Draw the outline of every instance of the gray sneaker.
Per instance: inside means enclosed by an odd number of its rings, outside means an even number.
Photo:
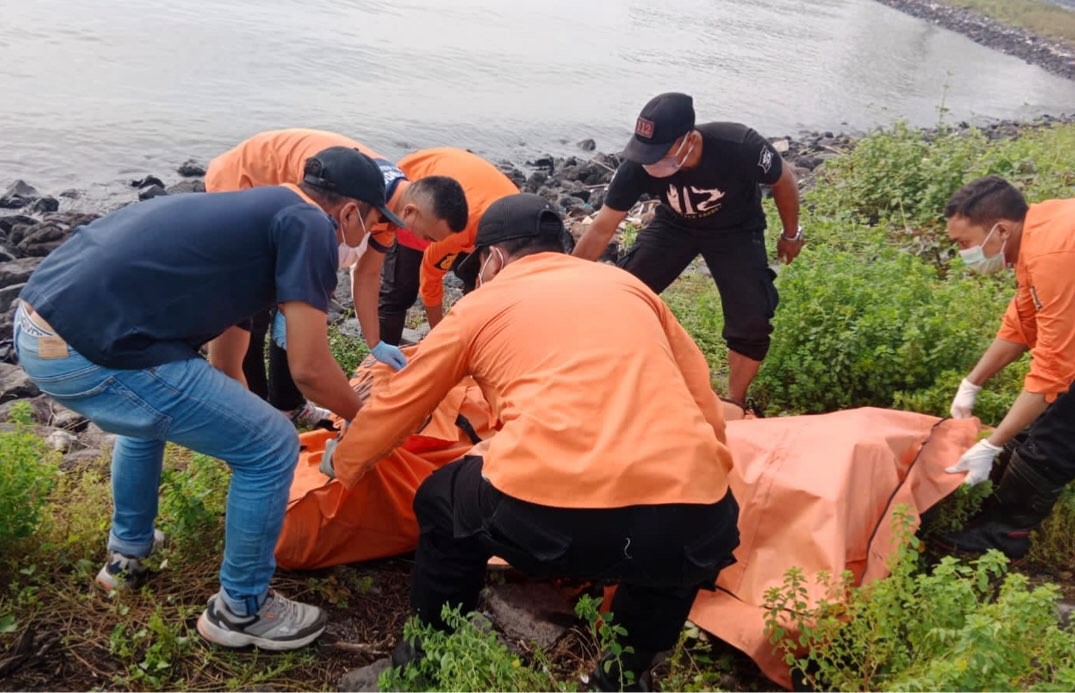
[[[107,591],[130,589],[136,589],[144,583],[149,574],[149,569],[143,563],[144,557],[135,557],[127,556],[118,552],[110,552],[108,559],[95,578],[95,582],[98,586]],[[150,553],[157,551],[164,545],[166,539],[164,534],[158,529],[154,529],[154,537]]]
[[[287,599],[271,589],[258,613],[252,616],[239,616],[232,613],[218,591],[210,600],[207,607],[198,620],[197,629],[204,639],[219,645],[235,648],[254,645],[262,649],[278,651],[296,649],[311,643],[324,631],[327,623],[327,616],[320,608]]]

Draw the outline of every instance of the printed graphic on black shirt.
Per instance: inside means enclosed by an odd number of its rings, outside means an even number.
[[[696,126],[703,139],[701,160],[693,168],[679,171],[670,177],[658,178],[649,175],[641,165],[631,162],[622,163],[610,184],[604,203],[614,210],[628,211],[644,193],[661,197],[666,212],[670,212],[678,223],[689,228],[720,230],[729,229],[765,229],[765,217],[761,204],[761,185],[772,185],[781,177],[783,160],[768,141],[751,128],[738,123],[716,122]]]

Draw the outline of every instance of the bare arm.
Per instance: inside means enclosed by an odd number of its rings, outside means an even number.
[[[291,301],[279,305],[286,319],[288,365],[295,383],[304,396],[326,407],[349,422],[353,419],[361,406],[358,396],[351,388],[347,378],[329,350],[326,313],[306,303],[299,301]]]
[[[797,181],[792,167],[785,160],[780,177],[772,187],[773,198],[780,216],[783,229],[777,243],[778,257],[788,263],[794,260],[802,249],[803,240],[793,241],[788,239],[796,237],[798,231],[799,221],[800,201]]]
[[[999,338],[996,338],[980,359],[967,378],[972,384],[981,386],[997,373],[1020,357],[1027,351],[1027,345]]]
[[[1031,392],[1024,390],[1018,397],[1002,421],[988,438],[989,442],[997,446],[1003,446],[1040,416],[1048,406],[1044,394]]]
[[[593,222],[576,245],[572,255],[584,259],[595,260],[602,254],[607,247],[618,226],[627,217],[627,212],[613,209],[605,205],[599,211]]]
[[[381,281],[381,271],[386,254],[369,247],[350,271],[352,296],[357,318],[366,341],[370,348],[376,346],[380,341],[378,309]]]
[[[208,360],[211,365],[244,385],[248,386],[243,369],[243,362],[250,343],[250,331],[234,326],[229,328],[208,343]]]

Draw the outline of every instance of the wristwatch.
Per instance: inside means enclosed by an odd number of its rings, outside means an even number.
[[[803,230],[801,226],[798,226],[796,235],[793,237],[787,237],[782,231],[781,237],[783,240],[795,242],[801,241],[803,238]]]

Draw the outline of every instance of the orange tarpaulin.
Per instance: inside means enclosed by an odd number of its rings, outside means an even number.
[[[729,422],[727,431],[734,462],[730,484],[740,506],[741,543],[735,553],[738,562],[721,572],[716,592],[701,592],[689,617],[702,628],[747,653],[771,679],[790,688],[788,668],[773,652],[764,631],[764,592],[782,583],[785,570],[796,565],[804,571],[812,600],[826,596],[814,580],[820,571],[836,576],[849,569],[859,581],[868,581],[888,575],[888,558],[893,550],[893,509],[903,504],[915,518],[957,488],[964,477],[943,471],[976,441],[978,419],[945,419],[908,412],[865,408],[820,415],[759,419]]]
[[[823,596],[813,579],[820,570],[836,576],[846,569],[866,581],[887,575],[887,560],[893,549],[893,509],[904,504],[915,517],[959,486],[963,476],[944,473],[976,439],[978,420],[945,420],[914,413],[866,408],[823,415],[730,421],[727,430],[735,465],[729,482],[740,506],[741,543],[736,552],[737,563],[721,572],[716,592],[701,592],[690,615],[696,624],[751,656],[772,680],[789,686],[788,668],[773,654],[764,632],[764,592],[782,583],[786,569],[796,565],[803,570],[815,598]],[[324,442],[333,433],[315,432],[302,435],[302,451],[276,556],[282,568],[312,568],[379,558],[414,550],[418,534],[412,504],[417,487],[431,472],[471,451],[474,435],[486,439],[495,433],[493,419],[478,387],[468,380],[453,390],[422,429],[387,456],[350,491],[317,470]],[[353,383],[364,391],[386,373],[383,367],[365,363]]]

